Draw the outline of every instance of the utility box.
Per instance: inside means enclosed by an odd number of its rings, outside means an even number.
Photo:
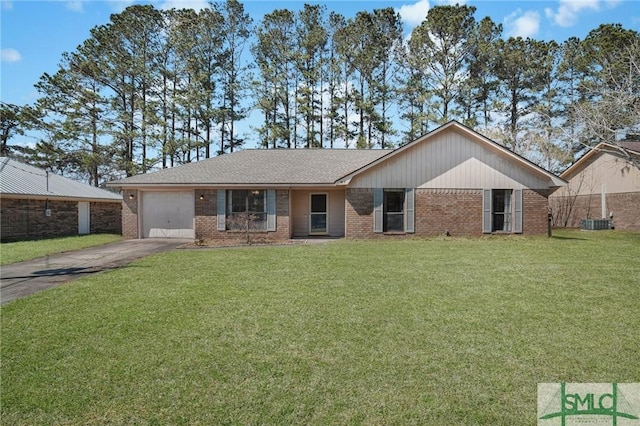
[[[581,230],[605,230],[612,229],[612,221],[609,219],[585,219],[581,221]]]

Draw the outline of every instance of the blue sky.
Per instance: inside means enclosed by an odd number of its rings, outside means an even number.
[[[157,8],[186,7],[201,8],[206,6],[206,0],[161,0],[157,1],[83,0],[66,1],[0,0],[0,45],[1,49],[0,88],[0,99],[5,102],[21,105],[33,103],[38,95],[33,86],[44,72],[55,73],[63,52],[72,51],[88,37],[90,29],[98,25],[108,23],[110,14],[120,12],[129,5],[136,3],[153,3]],[[505,36],[520,36],[561,42],[572,36],[583,38],[591,30],[603,23],[620,23],[626,28],[640,31],[640,0],[576,0],[524,1],[466,0],[467,4],[475,6],[477,20],[489,15],[496,23],[503,23]],[[391,6],[401,13],[407,34],[422,21],[429,8],[439,4],[452,3],[445,0],[405,0],[341,1],[336,0],[321,2],[307,1],[307,3],[325,3],[328,10],[334,10],[348,17],[361,10],[371,10]],[[305,1],[242,1],[248,13],[258,22],[264,14],[278,8],[299,9]]]

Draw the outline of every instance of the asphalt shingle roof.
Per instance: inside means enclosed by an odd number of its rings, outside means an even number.
[[[263,185],[274,184],[332,184],[340,178],[391,152],[390,150],[320,149],[282,149],[270,150],[255,149],[236,152],[152,173],[141,174],[109,183],[109,186],[168,184],[259,184]]]
[[[26,196],[79,199],[122,201],[121,195],[105,190],[87,185],[49,172],[48,176],[44,170],[4,157],[0,157],[0,194],[21,195]]]

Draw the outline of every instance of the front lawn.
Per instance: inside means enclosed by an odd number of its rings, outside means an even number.
[[[336,241],[328,244],[249,248],[180,250],[149,257],[124,268],[82,279],[2,306],[2,376],[1,411],[3,424],[346,424],[506,424],[536,424],[536,384],[543,382],[640,382],[640,314],[640,235],[613,231],[584,232],[565,231],[552,238],[502,237],[361,242]]]
[[[47,239],[23,241],[0,244],[0,265],[4,265],[34,259],[45,256],[101,245],[121,240],[122,236],[109,234],[91,234],[93,235],[73,236]]]

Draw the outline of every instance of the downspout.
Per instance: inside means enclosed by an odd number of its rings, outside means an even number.
[[[606,195],[606,188],[604,184],[601,187],[601,218],[605,219],[609,216],[607,216]]]
[[[50,217],[51,215],[50,209],[49,206],[49,201],[47,197],[45,204],[45,217]],[[46,189],[47,195],[49,192],[49,171],[45,171],[46,175]]]

